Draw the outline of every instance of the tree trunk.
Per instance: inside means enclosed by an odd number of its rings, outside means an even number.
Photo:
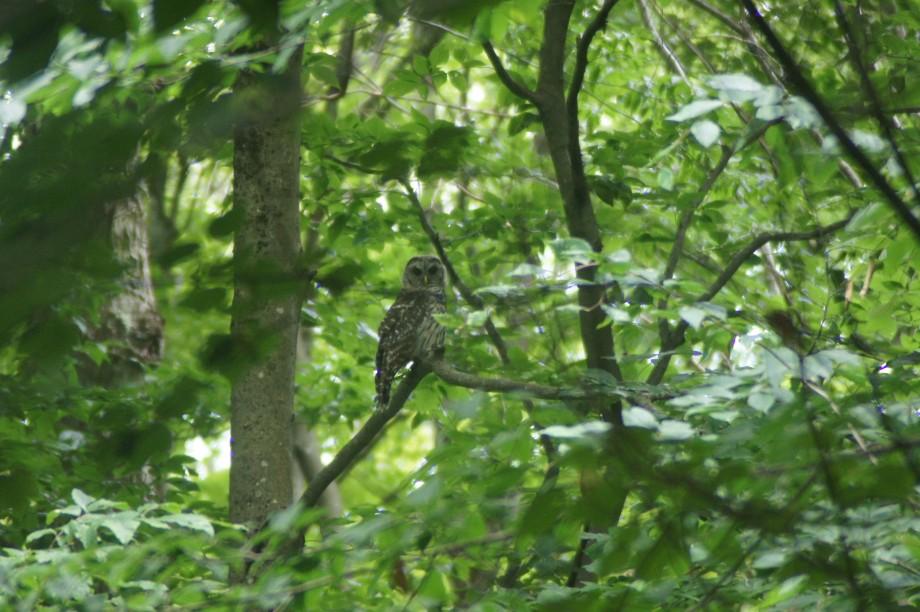
[[[273,512],[288,507],[293,500],[291,470],[294,381],[299,314],[301,302],[300,276],[301,256],[299,201],[300,157],[300,53],[294,53],[285,72],[278,75],[241,74],[236,93],[241,115],[234,134],[234,217],[238,223],[234,243],[234,294],[231,329],[233,362],[239,366],[232,374],[231,421],[230,520],[258,526]]]
[[[85,383],[111,387],[136,382],[142,376],[144,365],[158,362],[163,352],[163,321],[157,308],[150,271],[146,212],[141,193],[108,205],[105,209],[110,229],[110,240],[115,259],[121,267],[121,291],[103,306],[100,325],[90,331],[90,336],[97,341],[115,341],[109,352],[107,360],[98,366],[86,359],[81,362],[79,368],[81,378]]]

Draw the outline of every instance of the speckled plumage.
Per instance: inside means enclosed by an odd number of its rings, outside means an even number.
[[[379,342],[376,358],[376,388],[378,405],[382,407],[388,405],[392,381],[399,370],[415,359],[436,354],[444,350],[445,330],[434,318],[435,314],[445,312],[445,270],[439,259],[433,256],[416,256],[409,260],[404,271],[401,289],[395,301],[386,314],[378,332]]]

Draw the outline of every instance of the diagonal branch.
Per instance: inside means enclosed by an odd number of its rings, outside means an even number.
[[[720,175],[724,171],[735,151],[727,146],[723,146],[721,156],[717,164],[709,173],[697,193],[696,197],[685,210],[681,216],[665,269],[662,275],[662,281],[669,280],[676,271],[679,259],[682,254],[687,233],[695,211],[704,200]]]
[[[846,226],[855,214],[854,212],[843,219],[828,225],[805,231],[791,232],[766,232],[760,234],[733,256],[729,263],[712,285],[698,297],[696,301],[708,301],[718,293],[727,283],[744,262],[760,248],[770,242],[793,241],[801,241],[821,238],[837,231]]]
[[[485,305],[482,299],[467,286],[459,276],[445,250],[438,234],[429,221],[415,191],[406,179],[401,181],[408,197],[417,210],[422,227],[448,272],[452,282],[466,302],[475,308],[482,310]],[[511,362],[506,343],[489,315],[486,319],[484,325],[490,340],[495,347],[503,365],[508,366]],[[558,473],[558,464],[554,461],[557,453],[553,440],[548,436],[541,434],[539,438],[547,458],[549,466],[546,473],[546,480],[554,479]],[[528,414],[532,415],[534,406],[530,400],[524,399],[523,404]],[[541,425],[534,420],[534,425],[538,430],[543,429]]]
[[[444,381],[453,385],[490,392],[509,393],[519,392],[544,399],[565,400],[580,400],[618,395],[634,397],[639,401],[652,398],[659,399],[670,396],[666,394],[653,394],[642,385],[592,388],[588,387],[561,387],[497,377],[483,377],[459,371],[442,359],[435,359],[428,362],[418,363],[412,367],[393,394],[388,405],[371,416],[357,433],[343,446],[334,459],[321,470],[309,484],[297,503],[303,508],[315,507],[325,489],[350,467],[354,460],[362,454],[374,441],[383,428],[402,408],[415,388],[429,372],[433,372]]]
[[[499,79],[511,93],[535,106],[539,107],[539,102],[536,93],[514,79],[505,68],[490,41],[485,41],[482,45]]]
[[[689,0],[690,4],[694,5],[713,16],[724,24],[735,33],[739,36],[746,37],[747,33],[744,28],[737,24],[732,17],[724,13],[716,7],[703,0]]]
[[[578,96],[582,88],[588,63],[588,51],[595,36],[606,27],[609,15],[618,0],[605,0],[603,4],[578,41],[577,43],[575,64],[567,98],[567,111],[571,130],[573,125],[577,128],[578,114]]]
[[[662,275],[662,281],[670,280],[676,271],[679,260],[683,253],[686,236],[695,212],[705,199],[717,180],[724,171],[733,155],[755,140],[759,139],[775,122],[766,122],[758,128],[750,132],[741,144],[734,148],[723,146],[720,160],[709,173],[698,191],[696,196],[681,216],[665,269]],[[660,339],[663,347],[669,343],[670,327],[666,319],[662,318],[658,323]],[[658,307],[663,310],[667,307],[667,297],[663,297],[659,302]]]
[[[870,109],[891,147],[896,159],[901,167],[905,177],[914,194],[915,198],[920,197],[916,181],[910,168],[895,139],[891,118],[885,115],[877,92],[869,76],[869,72],[862,59],[860,50],[850,24],[847,20],[839,0],[835,4],[835,13],[839,26],[843,32],[849,51],[849,55],[860,78],[870,103]]]
[[[671,278],[676,270],[679,259],[682,253],[688,229],[695,212],[704,200],[726,168],[733,155],[740,151],[759,138],[772,126],[781,121],[779,119],[763,123],[755,129],[751,130],[740,144],[734,148],[726,146],[722,146],[722,154],[717,164],[709,173],[698,191],[696,196],[686,209],[681,217],[666,267],[662,276],[662,280],[667,280]]]
[[[444,248],[439,236],[427,218],[425,211],[415,191],[407,179],[399,180],[405,190],[406,195],[417,211],[421,225],[447,271],[452,283],[458,290],[463,298],[473,307],[482,310],[485,306],[484,301],[466,285],[457,273]],[[484,326],[489,337],[496,349],[502,362],[507,365],[510,361],[507,347],[489,315],[486,320]]]
[[[685,69],[682,63],[668,43],[661,34],[655,22],[650,9],[646,0],[638,0],[638,2],[643,21],[651,34],[656,47],[664,58],[672,67],[686,84],[690,85],[689,78]]]
[[[841,220],[825,226],[821,226],[807,231],[791,232],[766,232],[759,234],[733,255],[729,262],[719,275],[707,289],[694,300],[698,302],[709,301],[726,285],[740,268],[758,249],[771,242],[811,240],[827,236],[845,227],[855,214],[855,210]],[[646,384],[655,385],[660,383],[668,367],[673,350],[682,344],[685,338],[685,334],[689,326],[685,320],[681,320],[676,327],[668,342],[662,347],[662,351],[652,371],[646,380]]]
[[[424,366],[414,365],[393,393],[389,403],[385,408],[374,412],[357,433],[345,444],[332,461],[317,473],[297,502],[302,508],[308,508],[316,505],[325,489],[350,467],[354,460],[358,457],[371,445],[387,423],[400,411],[413,391],[430,370]],[[297,542],[303,542],[301,537]]]
[[[765,38],[785,70],[791,83],[796,87],[804,98],[812,105],[849,156],[865,171],[871,181],[884,196],[889,205],[920,241],[920,221],[913,214],[908,206],[863,151],[853,141],[834,116],[830,109],[805,76],[751,0],[739,0],[746,10],[750,19]]]

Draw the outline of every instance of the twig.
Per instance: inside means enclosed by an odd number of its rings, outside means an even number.
[[[748,557],[755,552],[765,538],[765,534],[762,531],[758,536],[739,556],[733,564],[727,571],[723,572],[716,584],[711,587],[693,609],[698,610],[705,609],[708,603],[714,598],[717,593],[734,575],[740,568]],[[807,479],[785,506],[782,512],[784,514],[789,511],[792,507],[808,490],[817,478],[817,472],[813,472],[811,476]]]
[[[882,109],[882,105],[877,92],[869,76],[868,70],[862,60],[861,53],[850,25],[846,18],[843,8],[838,0],[835,3],[835,13],[839,26],[843,32],[849,51],[849,55],[858,74],[870,103],[870,108],[879,126],[889,143],[896,159],[901,167],[905,177],[914,194],[914,198],[920,197],[913,174],[895,139],[890,117],[886,116]]]
[[[747,37],[747,31],[736,23],[732,18],[721,11],[704,0],[691,0],[689,2],[713,16],[724,24],[730,29],[738,35],[742,37]]]
[[[875,457],[882,457],[889,454],[908,452],[920,447],[920,438],[915,439],[901,439],[889,445],[872,445],[854,450],[847,450],[829,454],[830,459],[834,462],[843,461],[851,459],[865,458],[869,454]],[[758,468],[754,473],[759,477],[775,478],[782,475],[803,470],[811,471],[816,467],[814,463],[775,465],[771,467]]]
[[[751,0],[739,0],[746,10],[750,19],[765,38],[785,70],[789,79],[807,101],[812,105],[849,156],[864,170],[872,182],[883,195],[890,206],[920,241],[920,221],[913,214],[908,206],[863,151],[856,145],[808,80],[802,73],[797,64],[777,37]]]
[[[723,173],[735,151],[731,147],[723,146],[721,156],[717,164],[709,173],[697,193],[696,197],[685,210],[680,219],[670,254],[661,281],[669,280],[676,270],[679,259],[682,253],[686,235],[695,212],[714,185],[719,176]]]
[[[577,42],[575,64],[567,98],[567,110],[569,117],[570,130],[573,123],[577,127],[578,109],[578,96],[582,88],[588,63],[588,51],[595,36],[606,27],[609,15],[618,0],[606,0]]]
[[[754,133],[750,134],[748,138],[736,148],[722,146],[722,154],[718,163],[710,172],[698,191],[695,199],[688,206],[681,216],[665,269],[662,276],[662,281],[670,280],[675,272],[680,258],[683,252],[686,236],[695,212],[705,199],[717,180],[724,171],[734,153],[743,149],[751,142],[760,138],[763,134],[775,122],[767,122]],[[670,327],[666,319],[662,318],[659,322],[659,334],[663,349],[668,344],[671,332]],[[663,310],[667,307],[667,297],[663,297],[659,302],[659,308]]]
[[[453,285],[457,288],[461,295],[470,305],[479,310],[485,307],[484,301],[467,286],[458,275],[445,250],[439,236],[428,220],[423,207],[415,191],[407,179],[399,179],[405,191],[407,197],[417,210],[420,222],[425,232],[446,269]],[[506,364],[510,362],[506,344],[492,322],[491,317],[487,317],[484,326],[489,337],[499,354],[500,359]]]
[[[656,47],[665,59],[674,69],[688,87],[691,86],[687,73],[680,60],[667,42],[662,36],[654,22],[650,9],[646,0],[638,0],[638,2],[643,21],[651,34]]]
[[[844,571],[850,590],[859,603],[858,609],[866,609],[868,602],[856,576],[854,564],[849,545],[846,538],[846,516],[842,500],[840,496],[840,486],[834,474],[829,452],[817,427],[815,409],[809,401],[808,387],[806,383],[804,357],[799,354],[799,392],[800,400],[805,411],[805,418],[814,446],[818,453],[818,464],[824,479],[824,483],[831,501],[836,507],[842,526],[838,539],[843,557]]]
[[[854,210],[843,219],[828,225],[805,231],[793,232],[769,232],[761,233],[753,239],[743,248],[733,256],[728,265],[704,293],[696,301],[708,301],[717,294],[740,267],[757,249],[770,242],[782,242],[812,240],[826,236],[835,232],[846,226],[855,214]]]
[[[760,248],[769,242],[788,241],[800,241],[820,238],[838,231],[847,225],[854,215],[854,211],[841,220],[831,224],[800,232],[767,232],[759,234],[735,254],[713,283],[701,294],[696,298],[697,302],[710,300],[728,283],[744,262]],[[672,351],[683,343],[684,336],[688,328],[687,321],[681,320],[669,338],[669,342],[663,347],[659,358],[645,383],[652,385],[660,383],[669,364]]]
[[[511,93],[535,106],[539,107],[539,102],[536,93],[517,81],[508,73],[492,45],[489,41],[485,41],[482,45],[499,79]]]

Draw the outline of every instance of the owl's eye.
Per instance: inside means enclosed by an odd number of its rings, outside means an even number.
[[[434,275],[440,271],[440,270],[439,266],[433,265],[429,267],[428,272],[430,275]]]
[[[420,268],[416,267],[413,267],[411,270],[412,274],[416,276],[422,275],[421,274],[422,272]]]

